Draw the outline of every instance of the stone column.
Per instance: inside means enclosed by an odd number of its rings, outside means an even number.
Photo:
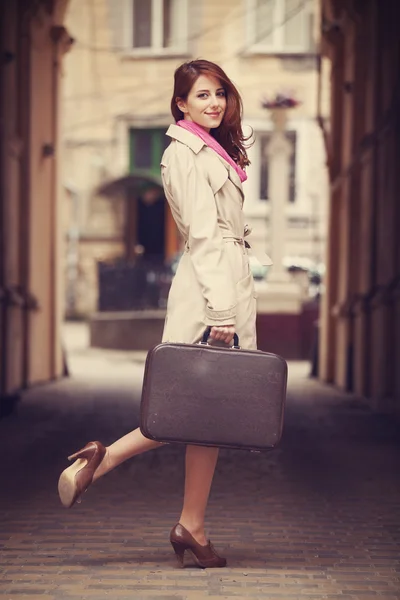
[[[274,124],[274,129],[267,150],[269,165],[268,195],[271,205],[271,212],[270,216],[271,222],[271,242],[273,267],[268,278],[269,282],[277,281],[286,282],[291,280],[283,264],[285,249],[287,222],[286,209],[289,199],[289,178],[290,160],[293,150],[292,145],[285,135],[285,131],[287,119],[287,108],[282,108],[271,109],[271,118]]]
[[[268,195],[271,206],[271,223],[270,227],[271,235],[271,251],[273,264],[265,285],[258,286],[258,306],[259,312],[272,313],[287,313],[298,314],[301,309],[302,292],[300,287],[290,276],[283,264],[287,234],[287,219],[286,210],[289,199],[289,178],[290,160],[293,150],[292,145],[285,135],[288,108],[273,108],[271,112],[271,117],[274,124],[274,129],[267,149],[269,173]]]

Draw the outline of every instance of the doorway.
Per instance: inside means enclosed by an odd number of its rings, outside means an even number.
[[[163,263],[165,259],[166,235],[166,223],[165,215],[166,211],[164,194],[162,188],[156,185],[149,184],[138,188],[136,187],[127,189],[126,202],[126,256],[127,260],[135,260],[138,256],[142,256],[147,260],[155,261]]]

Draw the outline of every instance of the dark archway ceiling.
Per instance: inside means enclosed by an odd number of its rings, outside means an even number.
[[[96,191],[99,195],[110,197],[120,194],[128,190],[141,191],[154,187],[163,189],[161,176],[154,175],[146,173],[136,172],[134,174],[130,174],[104,183],[99,186]]]

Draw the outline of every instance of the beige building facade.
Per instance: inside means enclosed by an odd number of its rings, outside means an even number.
[[[159,179],[159,160],[166,143],[164,133],[172,119],[169,108],[175,68],[185,60],[202,57],[219,63],[238,86],[243,98],[245,127],[254,132],[255,142],[249,152],[251,161],[245,186],[246,200],[246,215],[259,248],[271,252],[271,203],[268,197],[268,144],[272,128],[269,111],[262,107],[262,99],[282,92],[295,95],[301,104],[289,112],[288,137],[293,147],[290,169],[289,200],[286,207],[285,260],[287,264],[318,264],[324,261],[325,222],[328,192],[324,141],[317,123],[319,4],[313,0],[223,0],[219,2],[184,0],[71,0],[66,19],[66,25],[75,39],[74,48],[65,60],[63,90],[63,157],[65,202],[69,210],[65,225],[67,256],[66,265],[67,297],[67,312],[78,315],[92,313],[98,306],[97,262],[130,256],[129,247],[144,243],[138,237],[143,229],[137,215],[132,217],[131,178],[142,173]],[[164,258],[171,258],[180,248],[170,216],[167,210],[165,215]],[[322,111],[327,115],[327,104]]]

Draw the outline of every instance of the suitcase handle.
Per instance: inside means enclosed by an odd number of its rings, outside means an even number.
[[[203,335],[202,339],[200,343],[206,345],[207,345],[208,339],[210,335],[211,331],[211,326],[207,327]],[[239,338],[237,334],[235,332],[233,339],[233,344],[232,348],[236,349],[240,349],[239,342]]]

